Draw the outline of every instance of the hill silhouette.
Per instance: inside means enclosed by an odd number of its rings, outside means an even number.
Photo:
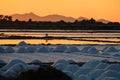
[[[27,20],[32,19],[34,21],[50,21],[54,22],[62,20],[68,22],[74,22],[75,20],[76,19],[72,17],[68,17],[56,14],[44,16],[39,16],[31,12],[32,13],[20,14],[15,14],[11,15],[13,19],[14,20],[19,19],[17,20],[24,21],[29,21]]]
[[[50,21],[54,22],[62,20],[66,22],[74,22],[76,20],[80,21],[85,20],[90,20],[88,18],[84,17],[72,18],[74,17],[68,17],[61,15],[55,14],[44,16],[40,16],[35,14],[35,13],[29,12],[31,13],[19,14],[15,14],[11,15],[13,20],[16,20],[17,19],[21,21],[29,21],[27,20],[32,19],[32,21]],[[111,22],[108,20],[103,19],[99,19],[96,21],[106,23]]]
[[[97,22],[107,23],[111,22],[111,21],[103,19],[98,19]]]
[[[88,18],[84,17],[78,17],[77,20],[79,21],[86,20],[90,20]]]
[[[71,17],[67,17],[60,15],[50,15],[42,17],[34,14],[35,13],[31,13],[27,14],[24,14],[24,16],[20,16],[17,14],[16,13],[16,17],[18,17],[15,21],[15,17],[14,16],[14,21],[12,17],[13,16],[4,15],[0,15],[0,29],[32,29],[47,30],[120,30],[120,23],[118,22],[108,22],[107,20],[101,19],[98,21],[97,21],[93,18],[89,19],[82,17],[77,18],[79,19],[75,19]],[[71,21],[73,22],[70,22]],[[103,21],[105,22],[102,22]]]

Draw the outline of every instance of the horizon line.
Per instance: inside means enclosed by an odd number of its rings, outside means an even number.
[[[104,18],[97,18],[97,19],[93,17],[89,17],[81,16],[76,17],[64,15],[62,14],[56,13],[44,15],[37,14],[33,12],[27,12],[23,13],[19,13],[7,14],[1,14],[3,15],[7,15],[11,16],[17,14],[23,15],[26,14],[34,14],[40,17],[43,17],[51,15],[57,15],[67,17],[71,17],[77,20],[77,19],[81,17],[85,18],[89,19],[88,20],[92,18],[96,20],[96,21],[101,19],[106,20],[110,22],[119,22],[120,24],[120,21],[117,21]]]

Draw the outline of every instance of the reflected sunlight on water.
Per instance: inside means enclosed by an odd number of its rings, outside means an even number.
[[[38,39],[40,40],[36,39],[19,39],[21,40],[17,39],[2,39],[1,41],[0,39],[0,44],[17,44],[22,41],[24,41],[30,44],[115,44],[115,43],[101,42],[87,41],[82,41],[68,40],[58,40],[56,39],[52,40],[48,40]]]
[[[47,40],[47,41],[43,39],[0,39],[0,44],[17,44],[22,41],[24,41],[30,44],[120,44],[120,31],[116,31],[112,32],[109,31],[105,32],[107,31],[100,32],[100,31],[96,33],[97,32],[89,31],[66,31],[68,32],[60,30],[56,31],[39,31],[39,30],[37,31],[35,30],[31,32],[31,30],[20,31],[12,30],[14,31],[6,30],[5,31],[3,30],[0,31],[1,35],[3,32],[5,36],[23,36],[38,37],[45,37],[45,34],[48,34],[49,36],[56,37],[68,37],[65,39],[59,39],[61,40],[54,38],[51,40]],[[73,39],[71,40],[66,40],[68,39]]]

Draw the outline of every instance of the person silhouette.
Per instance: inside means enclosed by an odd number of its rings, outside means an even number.
[[[48,39],[48,34],[46,32],[45,36],[45,40],[47,45]]]
[[[45,35],[46,39],[48,36],[47,32]]]

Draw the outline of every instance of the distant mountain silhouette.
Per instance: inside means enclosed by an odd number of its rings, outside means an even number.
[[[77,20],[79,21],[86,20],[90,20],[88,18],[84,17],[78,17]]]
[[[76,19],[72,17],[68,17],[60,15],[55,14],[51,15],[43,16],[39,16],[33,13],[28,13],[24,14],[15,14],[11,15],[13,19],[14,20],[19,19],[21,21],[29,21],[27,20],[32,19],[34,21],[54,21],[52,22],[63,20],[67,22],[74,22],[75,20]]]
[[[21,21],[29,21],[27,20],[32,19],[32,21],[50,21],[54,22],[58,21],[63,20],[66,22],[74,22],[76,20],[80,21],[85,20],[90,20],[88,18],[84,17],[78,17],[77,19],[72,17],[68,17],[61,15],[56,14],[44,16],[39,16],[31,12],[30,13],[20,14],[15,14],[11,15],[13,20],[16,20],[17,19]],[[96,21],[100,22],[105,23],[111,22],[109,21],[104,19],[100,19]]]
[[[107,23],[111,22],[111,21],[103,19],[98,19],[97,22]]]
[[[39,21],[39,20],[41,17],[31,12],[32,13],[20,14],[15,14],[11,15],[13,20],[16,20],[17,19],[21,21],[29,21],[27,20],[32,19],[34,21]]]

